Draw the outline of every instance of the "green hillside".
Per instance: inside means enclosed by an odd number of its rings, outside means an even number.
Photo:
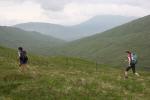
[[[115,28],[104,32],[102,34],[98,34],[93,36],[82,39],[69,43],[60,50],[59,52],[66,55],[73,56],[83,57],[97,61],[100,63],[109,64],[120,65],[125,65],[124,63],[124,59],[126,59],[126,55],[125,52],[126,50],[130,50],[136,52],[139,57],[139,66],[142,67],[149,67],[150,63],[149,61],[150,57],[150,40],[150,16],[146,16],[146,17],[141,18]]]
[[[109,66],[95,64],[91,62],[84,60],[75,58],[61,57],[46,57],[29,55],[29,62],[28,71],[24,74],[18,71],[18,64],[16,58],[16,51],[12,50],[2,47],[0,47],[0,100],[150,100],[150,81],[149,77],[150,73],[149,72],[139,71],[141,75],[140,77],[133,76],[131,73],[129,78],[125,80],[123,77],[123,69],[121,68],[116,69]]]
[[[16,28],[1,26],[0,27],[0,45],[7,46],[7,47],[16,48],[20,46],[22,46],[28,50],[36,53],[45,54],[52,48],[58,46],[59,46],[66,42],[65,41],[54,38],[50,36],[39,34],[41,33],[33,32],[26,31]]]

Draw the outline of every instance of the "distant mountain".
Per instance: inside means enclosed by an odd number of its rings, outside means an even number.
[[[106,16],[96,16],[87,21],[82,23],[72,27],[76,29],[81,31],[78,32],[83,33],[84,33],[85,36],[93,35],[94,34],[105,31],[109,29],[113,28],[122,24],[124,24],[136,18],[132,17],[119,16],[108,15]]]
[[[130,17],[118,16],[106,15],[108,16],[96,16],[87,21],[77,25],[71,26],[64,26],[55,24],[45,23],[32,22],[28,23],[19,24],[14,26],[15,27],[23,29],[29,31],[36,31],[44,34],[51,35],[51,36],[65,40],[70,40],[68,41],[74,40],[88,36],[92,35],[96,33],[106,31],[108,29],[110,29],[117,26],[128,22],[136,18],[132,17]]]
[[[150,61],[149,63],[150,57],[150,33],[150,15],[133,21],[129,23],[125,24],[99,34],[82,39],[74,41],[61,48],[59,52],[60,53],[70,56],[76,56],[83,57],[97,61],[100,63],[108,64],[112,64],[116,65],[120,64],[124,66],[125,66],[124,59],[126,59],[126,55],[125,52],[126,50],[130,50],[136,52],[139,58],[139,66],[142,67],[150,67]]]
[[[0,26],[0,45],[1,45],[13,48],[18,48],[16,47],[22,46],[26,48],[28,50],[33,52],[42,54],[46,54],[46,52],[50,52],[50,49],[54,47],[62,45],[62,44],[66,42],[65,41],[51,37],[51,36],[44,35],[37,32],[32,32],[26,31],[16,28],[8,27],[4,26]]]

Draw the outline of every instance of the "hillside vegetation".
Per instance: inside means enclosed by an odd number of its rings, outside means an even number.
[[[26,31],[16,28],[1,26],[0,27],[0,45],[7,46],[7,47],[16,48],[20,46],[22,46],[28,50],[33,52],[36,53],[43,54],[47,54],[51,48],[53,48],[57,46],[59,46],[65,43],[65,41],[54,38],[50,36],[39,34],[41,33],[33,32]]]
[[[146,16],[146,17],[141,18],[120,26],[104,32],[100,34],[97,34],[93,36],[82,39],[69,43],[65,46],[61,48],[58,49],[60,53],[65,55],[82,57],[94,60],[100,62],[100,63],[118,65],[123,65],[124,63],[124,59],[126,59],[126,55],[125,52],[126,50],[130,50],[136,53],[138,53],[137,54],[139,58],[139,65],[137,66],[144,67],[149,67],[150,63],[149,61],[150,57],[150,40],[150,16]]]
[[[0,47],[0,100],[150,100],[150,73],[145,71],[138,71],[142,75],[139,77],[133,76],[131,73],[129,78],[125,80],[123,76],[123,68],[119,67],[121,68],[116,69],[109,66],[96,64],[92,62],[77,58],[61,57],[45,57],[32,55],[28,55],[29,57],[29,62],[28,71],[24,74],[18,71],[18,65],[16,57],[16,51],[2,47]]]

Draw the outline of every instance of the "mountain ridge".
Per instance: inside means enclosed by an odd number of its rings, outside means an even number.
[[[130,21],[136,18],[132,17],[116,16],[110,15],[106,15],[108,16],[96,16],[92,18],[87,21],[84,22],[77,25],[70,26],[66,26],[55,24],[41,23],[37,22],[26,23],[15,25],[12,27],[17,27],[25,30],[32,31],[36,31],[45,34],[51,35],[51,36],[65,40],[69,40],[70,41],[78,39],[95,34],[96,33],[101,32],[114,27]]]
[[[10,27],[4,26],[0,26],[0,43],[1,45],[13,48],[18,48],[16,47],[22,46],[28,50],[32,52],[43,54],[46,54],[46,51],[47,53],[49,49],[62,44],[66,42],[63,40],[57,39],[50,36],[45,35],[38,33],[40,32],[35,32],[25,31],[21,29],[17,28]]]

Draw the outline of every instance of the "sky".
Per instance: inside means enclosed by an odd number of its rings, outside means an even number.
[[[150,0],[0,0],[0,25],[13,25],[21,23],[32,22],[42,22],[58,24],[65,25],[73,25],[78,24],[98,15],[117,15],[131,17],[129,16],[136,17],[142,17],[150,14]]]

